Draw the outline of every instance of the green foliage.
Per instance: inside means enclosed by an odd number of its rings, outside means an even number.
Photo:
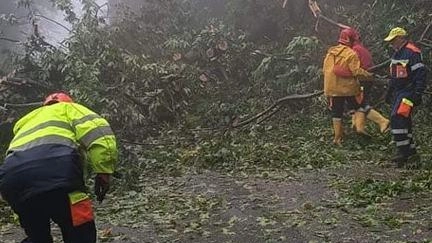
[[[316,37],[308,37],[298,36],[293,38],[291,42],[284,48],[282,54],[272,55],[264,58],[259,66],[254,72],[254,78],[258,80],[268,80],[266,83],[271,90],[278,91],[286,91],[281,94],[275,93],[280,95],[298,93],[306,93],[309,91],[318,89],[321,85],[321,70],[320,63],[315,62],[323,55],[318,51],[322,47]]]
[[[99,7],[92,1],[83,1],[83,15],[79,17],[73,12],[71,0],[53,0],[52,3],[65,13],[66,18],[72,25],[70,36],[59,46],[49,45],[38,36],[31,36],[24,46],[24,54],[14,58],[12,66],[18,70],[17,76],[30,78],[46,85],[34,87],[7,87],[0,95],[1,102],[21,103],[39,100],[49,91],[61,89],[69,90],[77,101],[89,106],[109,119],[120,139],[159,142],[163,144],[149,148],[123,145],[121,171],[129,180],[124,183],[129,189],[138,190],[141,174],[162,173],[176,176],[186,173],[191,167],[199,170],[208,169],[230,172],[255,173],[268,176],[271,172],[302,168],[312,169],[346,165],[350,161],[372,160],[378,163],[390,154],[387,137],[365,142],[349,134],[345,148],[335,149],[329,145],[331,134],[323,98],[290,103],[280,114],[278,122],[255,125],[241,130],[217,131],[202,129],[225,126],[236,119],[243,119],[260,111],[275,100],[288,94],[307,93],[321,89],[321,64],[327,47],[335,43],[338,29],[320,21],[317,34],[312,27],[314,23],[305,1],[292,1],[290,8],[281,8],[279,1],[227,0],[222,16],[208,17],[208,12],[189,1],[151,0],[142,10],[128,9],[108,23],[99,13]],[[390,54],[382,40],[391,27],[399,25],[407,28],[413,37],[419,37],[426,26],[429,13],[416,1],[387,1],[360,1],[351,6],[339,5],[332,1],[322,5],[323,12],[342,22],[358,27],[365,42],[372,50],[377,62],[388,58]],[[356,183],[347,198],[364,204],[373,204],[417,188],[406,182],[369,180]],[[15,119],[28,110],[0,110],[2,122],[10,118]],[[430,129],[422,127],[424,133],[418,137],[423,150],[428,151]],[[428,107],[417,115],[416,119],[426,124],[431,111]],[[431,53],[428,47],[424,49],[425,62],[430,66]],[[9,23],[16,21],[12,15],[3,15],[0,19]],[[28,7],[31,1],[22,1],[22,5]],[[177,208],[169,204],[166,208]]]

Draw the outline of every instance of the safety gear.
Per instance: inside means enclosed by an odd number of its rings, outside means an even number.
[[[46,97],[43,103],[43,105],[49,105],[60,102],[73,102],[72,98],[66,93],[64,92],[58,92],[50,94]]]
[[[367,115],[366,118],[372,121],[378,125],[381,133],[384,133],[388,131],[389,129],[390,121],[384,117],[377,111],[374,109],[370,109],[370,110]]]
[[[0,186],[0,191],[9,204],[27,199],[44,192],[61,188],[80,189],[84,186],[83,173],[83,162],[79,149],[86,152],[86,160],[91,166],[95,173],[113,173],[118,153],[115,136],[106,120],[87,108],[76,103],[69,103],[61,102],[55,105],[43,106],[31,112],[16,122],[13,130],[15,135],[7,151],[5,161],[0,167],[0,174],[3,174]]]
[[[400,91],[396,93],[395,102],[394,100],[391,115],[391,132],[393,136],[393,140],[395,143],[397,151],[397,156],[395,156],[394,161],[404,164],[408,158],[415,149],[415,144],[412,129],[412,103],[405,97],[409,97],[412,94],[411,91]]]
[[[357,79],[369,79],[373,75],[360,67],[360,61],[357,56],[355,52],[350,48],[344,45],[340,44],[341,45],[334,46],[329,49],[326,56],[324,60],[323,68],[324,76],[324,89],[325,95],[329,97],[340,96],[356,96],[361,92],[359,83]],[[338,77],[334,72],[334,67],[337,65],[346,68],[352,73],[352,77]]]
[[[355,122],[355,126],[356,132],[360,135],[368,137],[370,137],[370,135],[366,132],[365,128],[366,120],[366,116],[364,112],[356,111],[354,116]]]
[[[396,164],[397,167],[400,168],[405,166],[408,162],[408,161],[413,162],[420,160],[420,156],[417,153],[416,149],[415,148],[411,149],[411,147],[407,154],[402,154],[402,153],[398,151],[395,156],[392,157],[391,161]]]
[[[397,109],[396,114],[400,116],[405,117],[407,118],[411,116],[412,109],[414,105],[414,103],[410,100],[406,98],[402,98]]]
[[[91,200],[89,196],[86,193],[78,191],[74,191],[74,192],[68,194],[69,199],[70,203],[70,210],[72,222],[73,227],[78,227],[89,222],[90,222],[94,221],[94,217]]]
[[[389,88],[393,90],[397,97],[398,96],[403,93],[406,98],[412,99],[412,100],[416,106],[416,101],[421,104],[421,95],[426,88],[426,68],[422,60],[421,53],[420,49],[415,46],[414,44],[407,42],[402,48],[394,53],[391,60],[390,71],[390,75],[391,79]]]
[[[114,167],[118,152],[116,146],[116,140],[114,134],[106,120],[89,109],[77,103],[60,103],[59,105],[53,106],[43,106],[31,112],[19,120],[15,125],[13,130],[15,135],[8,148],[7,155],[13,155],[14,152],[23,152],[42,145],[46,145],[54,143],[60,144],[73,149],[78,149],[79,145],[88,150],[88,158],[95,173],[114,173]]]
[[[340,119],[333,119],[332,121],[333,125],[334,135],[333,143],[336,145],[341,145],[343,136],[343,127],[342,120]]]
[[[57,223],[62,233],[63,242],[74,243],[96,243],[97,239],[96,234],[97,234],[94,220],[90,220],[78,226],[74,226],[70,202],[68,195],[64,190],[57,190],[53,191],[50,191],[29,199],[20,205],[18,212],[20,223],[28,237],[25,243],[52,243],[53,239],[51,235],[51,222]],[[85,216],[85,215],[80,215],[80,217]]]
[[[95,194],[97,197],[97,201],[102,202],[104,199],[106,194],[109,190],[110,186],[110,175],[108,174],[97,174],[95,178],[95,183],[94,188]]]
[[[407,36],[407,33],[405,29],[404,31],[404,29],[400,27],[396,27],[396,28],[391,29],[388,35],[387,36],[387,37],[383,40],[387,42],[391,41],[398,36]]]
[[[391,161],[396,164],[396,167],[400,168],[404,166],[406,163],[407,165],[408,160],[408,156],[401,154],[397,153],[399,154],[396,154],[396,155],[392,157]]]
[[[355,113],[351,115],[351,129],[355,131],[356,131],[356,125],[355,118],[356,120],[355,116]]]
[[[342,29],[339,36],[338,43],[349,46],[351,47],[354,41],[354,40],[358,39],[358,34],[351,28],[344,28],[346,29]]]

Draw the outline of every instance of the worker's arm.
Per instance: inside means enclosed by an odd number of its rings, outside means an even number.
[[[106,120],[97,114],[85,107],[78,104],[74,103],[69,106],[68,115],[71,120],[71,125],[75,132],[77,141],[85,148],[89,162],[92,167],[94,172],[98,174],[113,174],[117,160],[118,153],[115,135]]]
[[[360,80],[371,80],[372,75],[373,74],[363,69],[360,64],[360,60],[357,55],[351,55],[348,59],[348,67],[354,77]]]

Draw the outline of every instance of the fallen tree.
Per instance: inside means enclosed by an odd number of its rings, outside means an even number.
[[[312,93],[304,94],[300,94],[290,95],[279,99],[263,111],[243,121],[233,120],[229,126],[232,128],[236,128],[241,127],[256,121],[260,123],[266,120],[271,117],[275,114],[285,105],[290,101],[297,100],[301,100],[313,98],[317,97],[324,94],[324,90]],[[318,31],[319,20],[322,19],[331,24],[337,27],[342,29],[351,27],[333,20],[323,14],[316,1],[312,0],[308,0],[310,9],[312,13],[317,20],[315,27],[315,31]],[[428,41],[425,37],[429,30],[432,24],[432,20],[425,28],[422,33],[417,43],[421,44],[428,47],[432,47],[432,46],[424,42]],[[368,71],[373,72],[388,65],[390,63],[390,59],[383,62],[375,65],[368,69]],[[388,83],[388,79],[379,75],[376,81],[383,83]],[[377,103],[381,105],[383,96],[381,96]],[[287,1],[284,1],[282,7],[285,8]],[[425,94],[429,94],[429,92],[425,92]]]

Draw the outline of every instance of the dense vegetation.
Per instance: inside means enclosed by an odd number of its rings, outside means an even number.
[[[120,141],[122,152],[119,170],[124,177],[117,179],[114,196],[118,199],[117,205],[104,211],[112,224],[143,226],[130,215],[151,212],[144,218],[170,239],[175,232],[205,234],[211,227],[209,221],[217,220],[205,213],[217,212],[226,206],[221,198],[200,196],[186,198],[166,181],[160,182],[170,189],[157,191],[157,182],[148,181],[157,174],[177,177],[209,169],[240,178],[251,176],[278,181],[290,180],[298,169],[345,168],[357,162],[372,165],[382,165],[392,153],[389,136],[376,135],[372,140],[360,139],[353,134],[349,135],[343,149],[330,146],[331,132],[324,96],[289,102],[271,118],[259,124],[254,123],[235,129],[231,126],[263,110],[278,99],[288,95],[312,93],[322,89],[321,65],[326,49],[336,42],[339,29],[321,19],[316,26],[316,20],[308,8],[307,1],[290,0],[282,7],[284,1],[272,0],[227,0],[207,6],[192,0],[148,0],[145,7],[138,11],[125,7],[109,20],[100,14],[101,7],[89,0],[82,0],[83,16],[74,13],[70,0],[52,0],[52,4],[65,13],[66,19],[72,26],[69,37],[61,43],[51,43],[40,33],[33,32],[25,42],[16,43],[21,52],[10,57],[12,61],[0,67],[0,74],[6,75],[14,71],[15,81],[0,82],[0,104],[38,102],[51,90],[69,90],[78,102],[85,104],[109,119]],[[392,27],[401,26],[408,30],[413,40],[423,39],[419,45],[422,49],[426,65],[432,67],[432,30],[424,32],[431,20],[432,1],[423,0],[387,0],[345,1],[323,0],[318,2],[323,13],[337,21],[358,28],[364,42],[372,50],[376,63],[386,61],[393,52],[382,40]],[[343,175],[334,178],[330,175],[331,187],[342,193],[337,201],[331,202],[332,208],[349,208],[355,220],[367,226],[388,225],[399,228],[403,223],[379,210],[383,201],[405,193],[430,192],[432,179],[428,172],[428,163],[432,157],[431,143],[432,129],[428,126],[431,113],[431,97],[425,95],[424,105],[416,114],[416,129],[424,163],[419,171],[407,173],[403,179],[391,177],[372,178]],[[9,140],[11,123],[32,107],[2,106],[0,110],[1,142],[2,153]],[[261,216],[257,220],[261,226],[276,225],[282,221],[295,218],[300,222],[308,221],[291,211]],[[386,114],[390,108],[378,100],[386,86],[384,82],[377,82],[374,89],[375,103]],[[224,234],[229,235],[239,218],[230,218],[223,224]],[[21,1],[22,8],[29,10],[30,19],[37,21],[37,17],[31,15],[31,1]],[[303,205],[310,218],[313,211],[307,202]],[[335,225],[338,219],[328,218],[324,225]],[[377,73],[384,76],[388,69],[384,68]],[[0,211],[7,216],[7,208],[3,207]],[[12,218],[8,216],[0,220],[9,222]],[[2,19],[1,24],[14,24]],[[109,216],[112,211],[118,212],[117,216]]]

